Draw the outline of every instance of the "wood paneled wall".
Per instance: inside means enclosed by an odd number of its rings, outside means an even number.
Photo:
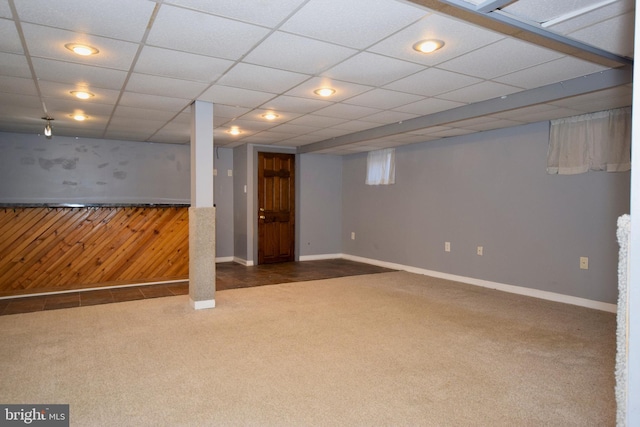
[[[91,207],[75,208],[22,207],[18,208],[0,208],[0,296],[28,294],[132,283],[182,279],[188,279],[189,254],[188,245],[188,207]]]

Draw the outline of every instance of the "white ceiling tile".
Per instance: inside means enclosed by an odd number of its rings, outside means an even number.
[[[578,77],[605,70],[605,67],[587,61],[567,56],[562,58],[506,75],[495,79],[495,81],[528,89],[530,89]]]
[[[343,123],[334,125],[337,128],[354,132],[360,131],[373,128],[379,126],[379,124],[371,122],[367,122],[359,120],[350,120]]]
[[[311,0],[281,27],[282,30],[312,37],[318,39],[359,49],[366,47],[414,22],[426,14],[425,10],[409,3],[391,2],[384,0],[354,0],[337,2],[324,0]]]
[[[371,115],[380,112],[381,110],[366,107],[343,104],[335,104],[317,111],[315,114],[325,116],[355,120],[361,119],[363,117]]]
[[[250,120],[264,122],[274,125],[292,121],[293,120],[304,115],[304,113],[299,112],[295,113],[279,111],[277,111],[270,109],[254,109],[241,116],[239,119],[242,120]],[[263,115],[269,112],[274,113],[279,116],[272,120],[267,120]],[[215,115],[215,107],[214,105],[214,117]]]
[[[322,73],[324,77],[372,86],[381,86],[422,70],[424,67],[417,64],[388,57],[367,52],[363,52]]]
[[[372,89],[372,87],[358,84],[332,80],[325,77],[314,77],[299,85],[287,92],[286,95],[311,98],[314,99],[327,100],[331,102],[339,102],[357,95]],[[335,94],[329,97],[324,98],[314,93],[315,90],[324,87],[329,87],[336,90]]]
[[[275,94],[264,92],[220,85],[214,85],[202,94],[198,99],[216,104],[238,105],[239,106],[255,108],[263,104],[276,96]]]
[[[210,83],[216,80],[228,69],[233,65],[232,61],[205,56],[154,47],[146,46],[143,49],[136,63],[134,71],[144,74],[148,74]]]
[[[414,24],[371,47],[370,51],[426,65],[433,66],[484,46],[497,42],[505,37],[501,34],[459,21],[453,18],[432,13]],[[437,51],[430,54],[419,53],[412,48],[416,42],[426,39],[438,39],[444,41],[444,47]]]
[[[265,92],[282,93],[299,84],[308,79],[308,75],[275,69],[249,64],[239,63],[223,76],[218,83],[224,85],[242,88],[249,90],[256,90]]]
[[[175,79],[164,77],[133,73],[130,77],[125,90],[133,92],[176,98],[181,98],[194,99],[208,87],[208,84],[202,83]]]
[[[22,54],[24,52],[20,38],[17,32],[15,22],[11,20],[0,19],[0,51],[5,52]]]
[[[174,112],[170,111],[155,110],[150,114],[149,110],[145,109],[123,106],[118,106],[113,114],[113,117],[128,117],[134,119],[141,119],[145,120],[150,119],[157,121],[167,122],[171,120],[175,114]]]
[[[382,89],[375,89],[348,99],[345,102],[349,104],[381,109],[390,109],[413,103],[424,99],[424,97],[403,92],[399,92]]]
[[[127,73],[123,71],[72,63],[44,59],[34,58],[32,62],[38,79],[54,82],[66,83],[74,85],[86,86],[92,88],[100,88],[116,90],[121,90],[126,78]]]
[[[623,1],[616,1],[606,5],[602,3],[604,6],[586,13],[578,14],[577,16],[566,19],[562,19],[555,23],[549,24],[546,28],[559,34],[567,35],[574,31],[587,27],[599,22],[607,20],[616,16],[622,15],[634,10],[635,0],[625,0]]]
[[[43,101],[52,115],[55,113],[56,120],[60,120],[64,119],[74,123],[71,118],[71,115],[75,113],[85,114],[95,118],[99,116],[108,118],[111,114],[113,110],[113,106],[108,104],[101,104],[81,102],[80,100],[57,98],[47,98]]]
[[[291,134],[296,135],[301,134],[307,134],[318,130],[321,128],[305,125],[296,125],[285,123],[273,128],[274,131],[286,134]]]
[[[575,31],[570,34],[571,37],[609,52],[624,56],[633,57],[634,51],[634,47],[633,38],[626,35],[633,34],[634,28],[634,13],[630,12],[621,16],[617,16],[610,19],[593,25],[586,28]],[[621,29],[618,31],[608,31],[609,28],[616,28]]]
[[[86,103],[115,104],[118,99],[120,93],[119,91],[100,88],[94,88],[83,85],[79,85],[41,80],[38,83],[43,97],[48,98],[59,98],[73,100],[79,103]],[[95,95],[91,98],[86,100],[81,100],[73,96],[70,92],[73,91],[81,91],[79,90],[91,92]]]
[[[51,1],[47,0],[30,0],[28,1],[16,1],[15,5],[19,16],[22,21],[40,24],[69,30],[137,42],[141,40],[151,17],[156,2],[151,2],[123,0],[94,0],[90,1],[80,0]]]
[[[268,29],[232,20],[167,5],[162,5],[147,39],[148,44],[177,50],[222,58],[235,60],[240,58],[248,52],[254,45],[268,34]]]
[[[546,62],[561,58],[562,54],[515,39],[504,39],[491,45],[478,49],[446,62],[438,65],[438,67],[447,70],[466,74],[485,79],[491,79],[497,77]]]
[[[7,93],[3,93],[2,96],[3,103],[1,104],[7,106],[7,108],[3,110],[3,115],[10,111],[13,108],[19,109],[21,108],[32,109],[36,109],[42,112],[42,105],[39,98],[35,96],[25,95],[21,94]],[[40,112],[39,115],[43,115]]]
[[[490,81],[486,81],[460,89],[449,92],[439,95],[439,97],[448,100],[459,102],[467,102],[472,103],[507,95],[521,91],[521,88],[519,88]]]
[[[99,67],[107,67],[112,69],[129,70],[137,51],[137,44],[108,38],[90,35],[25,23],[22,26],[25,38],[30,54],[34,57],[53,59]],[[88,56],[81,56],[73,53],[64,46],[69,43],[78,43],[91,45],[99,50],[99,54]]]
[[[164,4],[175,4],[217,15],[266,26],[275,26],[280,23],[306,0],[278,0],[276,8],[272,2],[265,0],[251,1],[251,2],[232,0],[165,0]]]
[[[341,124],[348,123],[345,119],[323,116],[314,115],[310,114],[307,114],[289,121],[288,123],[296,125],[310,126],[320,128],[332,127],[336,127]]]
[[[465,105],[467,103],[457,102],[436,98],[428,98],[420,101],[395,108],[395,110],[402,112],[411,113],[419,115],[424,115],[431,114]]]
[[[417,115],[395,111],[384,111],[367,116],[363,117],[359,120],[373,122],[381,124],[398,123],[412,118],[419,117]]]
[[[12,15],[11,10],[8,3],[8,0],[0,0],[0,17],[12,19]]]
[[[31,74],[28,63],[25,57],[21,55],[9,53],[0,52],[0,74],[7,76],[19,77],[23,77],[30,76]]]
[[[5,93],[23,94],[30,96],[38,96],[37,90],[33,80],[25,78],[16,77],[0,75],[0,92]]]
[[[222,105],[219,104],[214,106],[214,121],[216,117],[221,118],[225,118],[234,119],[243,115],[251,110],[248,108],[240,107],[236,106]]]
[[[547,0],[529,0],[525,1],[513,2],[505,7],[501,8],[506,13],[535,22],[542,23],[568,14],[579,8],[583,8],[595,5],[602,2],[602,0],[575,0],[569,1]]]
[[[331,67],[358,52],[352,49],[291,34],[276,32],[271,35],[245,57],[244,62],[308,74],[317,74]]]
[[[119,105],[140,108],[144,108],[152,110],[179,111],[187,107],[191,103],[189,99],[175,98],[152,95],[129,92],[123,92]]]
[[[436,68],[430,68],[385,86],[386,89],[396,90],[426,96],[434,96],[460,88],[472,85],[481,81],[480,79]]]
[[[238,118],[229,123],[229,126],[236,126],[244,133],[250,133],[252,134],[273,128],[279,125],[278,123],[271,122],[264,120],[247,120],[242,118]]]
[[[261,106],[262,108],[269,109],[276,111],[283,111],[295,113],[295,112],[304,113],[310,113],[325,107],[331,105],[331,102],[318,99],[313,99],[290,96],[283,95],[270,100]]]

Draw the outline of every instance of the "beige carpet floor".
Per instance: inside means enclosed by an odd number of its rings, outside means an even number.
[[[615,346],[615,315],[402,272],[394,272],[353,277],[221,291],[216,294],[216,309],[192,311],[186,296],[6,316],[0,317],[0,403],[69,403],[71,426],[588,426],[615,425],[614,372]]]

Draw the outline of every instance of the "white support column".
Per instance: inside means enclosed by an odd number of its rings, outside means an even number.
[[[213,104],[201,101],[195,101],[191,107],[191,206],[189,210],[189,294],[191,306],[196,309],[215,308],[215,216],[213,171],[214,167],[213,118]]]
[[[635,107],[632,112],[632,146],[631,197],[630,208],[631,228],[628,252],[629,267],[628,286],[629,290],[627,307],[628,313],[628,367],[627,411],[626,426],[640,426],[640,171],[637,167],[640,167],[640,113]],[[640,52],[640,27],[636,24],[635,31],[635,58]],[[633,88],[632,105],[637,106],[640,101],[640,88],[635,84]],[[634,82],[640,81],[640,71],[639,67],[634,67]],[[636,23],[640,22],[640,8],[636,7],[635,15]]]

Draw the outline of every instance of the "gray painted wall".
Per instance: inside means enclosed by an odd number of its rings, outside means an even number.
[[[65,137],[56,136],[50,140],[37,135],[0,132],[0,203],[32,204],[37,203],[60,204],[88,204],[97,203],[120,204],[190,204],[190,154],[188,145],[167,144]],[[214,162],[215,167],[223,171],[215,179],[217,257],[229,257],[233,255],[233,178],[227,176],[227,170],[233,168],[233,150],[220,148]]]
[[[630,174],[597,172],[570,176],[547,175],[545,170],[548,141],[548,124],[546,122],[401,147],[396,149],[396,184],[389,186],[365,186],[366,153],[344,157],[343,170],[342,244],[343,253],[461,276],[553,292],[614,304],[617,298],[617,260],[616,223],[618,216],[629,211]],[[580,256],[589,256],[589,270],[578,269]],[[451,253],[444,252],[444,241],[451,241]],[[484,256],[476,255],[476,246],[484,246]],[[356,240],[350,240],[350,232],[356,232]]]
[[[233,150],[217,147],[215,147],[214,156],[214,164],[217,174],[214,178],[214,203],[216,206],[216,258],[226,258],[233,257],[234,247],[233,192],[233,176],[227,176],[230,169],[233,175]]]
[[[299,256],[316,256],[338,254],[342,252],[342,244],[341,240],[342,230],[342,158],[338,156],[311,154],[303,154],[297,157],[299,169],[297,182],[300,184],[298,194],[299,232],[298,230]]]
[[[0,200],[5,203],[190,203],[190,160],[188,147],[178,145],[64,137],[55,137],[50,140],[38,135],[10,133],[0,133]]]

